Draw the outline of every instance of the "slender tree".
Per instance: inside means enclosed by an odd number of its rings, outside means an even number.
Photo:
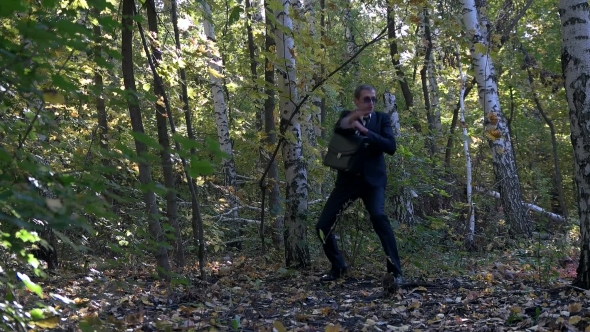
[[[176,185],[175,185],[173,165],[170,150],[170,143],[168,131],[166,110],[163,101],[163,86],[154,81],[154,90],[157,100],[155,104],[155,113],[158,136],[158,140],[161,146],[160,157],[164,179],[164,184],[167,190],[166,195],[166,211],[168,222],[175,230],[174,251],[174,261],[178,267],[184,267],[185,261],[181,229],[178,219],[178,210]],[[158,34],[158,18],[155,6],[154,0],[147,0],[146,4],[149,30],[151,34],[151,51],[153,58],[153,62],[157,70],[162,59],[162,53],[159,47]]]
[[[474,249],[475,224],[475,217],[472,190],[472,167],[469,143],[470,139],[468,134],[467,127],[465,120],[465,106],[464,99],[466,87],[466,77],[463,72],[460,56],[459,48],[457,45],[457,60],[461,85],[459,94],[460,116],[460,121],[463,133],[463,144],[466,161],[466,189],[468,209],[467,219],[468,221],[468,232],[466,242],[467,249]]]
[[[270,162],[266,187],[269,191],[269,210],[272,221],[272,239],[275,250],[281,247],[284,243],[282,235],[284,231],[283,216],[281,216],[282,209],[280,199],[280,191],[278,177],[278,168],[276,160],[270,161],[270,156],[266,152],[264,165]],[[273,146],[277,144],[277,136],[275,120],[275,65],[268,56],[265,59],[265,73],[264,71],[265,85],[264,117],[265,143],[269,146]],[[266,22],[265,47],[266,52],[272,53],[276,45],[274,39],[274,24],[271,16],[273,11],[268,7],[268,3],[265,1],[264,6],[267,14],[265,18]],[[264,236],[264,225],[261,223],[261,235]]]
[[[94,81],[96,92],[96,102],[99,131],[99,145],[103,152],[102,153],[108,152],[109,145],[108,144],[108,122],[105,101],[103,96],[104,88],[103,78],[100,69],[97,68],[94,73]],[[95,40],[94,55],[94,59],[97,65],[102,61],[102,33],[100,24],[93,25],[93,31]],[[92,12],[96,19],[100,18],[100,9],[93,7]],[[109,166],[109,159],[103,157],[102,162],[104,166]]]
[[[484,123],[488,139],[492,152],[494,173],[498,184],[505,214],[511,225],[513,234],[532,235],[532,224],[528,216],[526,207],[523,203],[523,197],[520,182],[512,149],[512,144],[505,117],[501,110],[498,92],[497,76],[492,59],[486,51],[488,47],[487,32],[484,25],[480,25],[479,17],[484,17],[477,11],[474,0],[462,0],[463,11],[463,22],[472,40],[471,51],[474,73],[479,89],[479,100],[484,112],[485,119]]]
[[[388,4],[386,9],[387,15],[387,29],[389,44],[389,48],[391,60],[400,85],[405,102],[406,110],[412,110],[414,104],[413,97],[409,84],[401,67],[400,56],[398,49],[396,32],[395,13],[393,5]],[[414,117],[412,120],[413,127],[417,132],[421,132],[421,126],[416,116],[412,113]]]
[[[205,278],[205,255],[204,226],[201,214],[199,201],[197,195],[197,185],[187,173],[187,181],[191,196],[191,207],[192,213],[191,224],[193,232],[193,238],[195,245],[198,250],[199,264],[201,277]],[[195,142],[195,136],[192,124],[192,119],[190,109],[186,76],[186,71],[184,67],[179,68],[179,75],[181,83],[181,98],[187,131],[188,138]],[[177,0],[171,0],[171,16],[175,38],[176,51],[180,57],[182,54],[182,49],[180,39],[180,31],[178,25],[178,7]],[[195,155],[197,149],[190,147],[191,155]]]
[[[235,219],[238,216],[236,207],[238,203],[234,191],[236,188],[236,178],[237,174],[234,161],[233,152],[233,145],[231,141],[227,111],[226,101],[223,88],[221,58],[218,50],[216,46],[216,40],[211,8],[207,2],[203,0],[202,5],[204,10],[205,18],[203,22],[205,32],[208,42],[208,46],[207,51],[209,59],[208,67],[209,67],[211,91],[213,96],[216,125],[219,143],[222,151],[227,155],[223,162],[223,172],[225,185],[229,187],[229,199],[234,210],[232,214]]]
[[[524,65],[527,72],[533,98],[539,112],[550,129],[550,134],[552,149],[553,164],[555,173],[554,182],[554,187],[557,191],[560,210],[567,219],[568,215],[567,206],[565,202],[565,197],[563,187],[563,182],[558,153],[558,147],[555,127],[553,122],[547,115],[542,104],[538,93],[535,84],[533,77],[532,69],[538,66],[536,59],[529,54],[523,46],[521,46],[524,56]]]
[[[434,54],[433,45],[428,8],[426,6],[423,10],[422,19],[422,23],[424,34],[424,39],[426,46],[423,65],[420,71],[421,80],[428,125],[429,131],[428,135],[429,139],[428,146],[431,157],[437,152],[437,139],[441,130],[441,124],[440,111],[438,107],[438,92],[434,61]]]
[[[139,135],[145,135],[137,93],[134,71],[133,54],[133,18],[135,15],[135,7],[134,0],[123,0],[122,17],[122,37],[121,48],[123,77],[127,101],[131,122],[133,132]],[[151,189],[143,188],[143,196],[146,208],[149,232],[156,242],[156,247],[154,250],[158,268],[158,275],[162,278],[169,278],[170,267],[169,265],[168,254],[162,243],[165,241],[159,220],[159,212],[154,192]],[[135,138],[135,144],[138,157],[139,179],[143,186],[149,185],[152,181],[150,166],[145,158],[147,155],[147,146],[139,139]]]
[[[281,127],[285,128],[284,132],[288,138],[283,145],[282,151],[286,180],[286,207],[284,223],[285,227],[284,233],[286,265],[302,267],[309,266],[310,258],[307,236],[306,220],[308,187],[306,167],[303,158],[302,136],[298,113],[289,121],[296,109],[296,104],[298,100],[295,70],[295,60],[293,56],[294,41],[288,32],[294,28],[289,13],[291,5],[290,0],[285,0],[281,10],[275,13],[277,24],[275,31],[275,38],[277,54],[277,62],[276,67],[280,73],[278,84]]]
[[[398,221],[407,225],[412,225],[416,223],[413,203],[411,199],[412,197],[412,191],[406,186],[402,186],[399,190],[399,194],[395,194],[393,200],[394,198],[395,217]],[[384,112],[390,114],[394,135],[397,141],[401,138],[401,127],[395,94],[388,92],[384,94]],[[401,174],[402,180],[410,177],[401,160],[397,166],[401,169]]]
[[[559,13],[561,21],[562,49],[561,59],[570,118],[571,138],[574,152],[575,170],[574,177],[577,189],[577,193],[581,235],[580,244],[580,259],[577,271],[577,277],[574,284],[585,289],[590,289],[590,60],[588,56],[590,49],[590,10],[587,0],[559,0]]]

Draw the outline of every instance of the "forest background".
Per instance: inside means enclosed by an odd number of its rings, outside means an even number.
[[[143,274],[181,288],[215,277],[230,257],[256,259],[277,271],[322,271],[328,267],[313,227],[334,183],[335,173],[321,163],[340,111],[352,109],[353,88],[362,82],[374,85],[378,96],[377,109],[391,115],[398,148],[394,156],[386,158],[389,178],[385,209],[393,223],[406,273],[412,279],[462,275],[488,263],[516,257],[523,271],[532,271],[534,284],[545,285],[569,278],[577,288],[590,289],[590,233],[589,120],[587,46],[581,37],[590,34],[588,2],[531,0],[350,1],[346,0],[292,1],[259,0],[191,1],[163,0],[11,0],[0,3],[0,217],[3,253],[0,280],[5,295],[3,324],[12,327],[46,319],[47,311],[18,306],[26,289],[43,298],[38,276],[66,276],[69,272],[108,271],[132,275]],[[342,214],[336,231],[348,261],[360,270],[384,263],[379,243],[360,201]],[[577,272],[559,270],[568,264],[577,266]]]

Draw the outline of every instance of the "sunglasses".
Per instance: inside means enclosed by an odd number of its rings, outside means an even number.
[[[377,100],[377,98],[375,97],[371,97],[367,96],[363,98],[363,102],[367,104],[371,103],[376,104]]]

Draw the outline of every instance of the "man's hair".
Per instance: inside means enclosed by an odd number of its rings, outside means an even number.
[[[354,91],[354,98],[358,99],[359,97],[360,99],[361,92],[365,90],[376,91],[374,87],[368,84],[361,84],[357,86]]]

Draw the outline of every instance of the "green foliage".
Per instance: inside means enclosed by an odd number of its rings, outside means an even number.
[[[120,0],[45,0],[41,1],[5,0],[0,7],[0,236],[4,250],[0,287],[11,289],[2,303],[3,324],[9,328],[45,323],[36,305],[14,306],[18,291],[28,289],[37,298],[44,296],[36,278],[43,275],[43,264],[30,254],[48,228],[52,230],[63,265],[69,268],[90,257],[100,261],[99,266],[133,270],[148,261],[154,247],[173,248],[174,228],[165,216],[166,198],[154,106],[162,101],[153,94],[153,80],[139,37],[135,32],[133,65],[145,133],[132,132],[123,81],[120,48]],[[419,223],[415,226],[395,224],[402,256],[413,257],[411,271],[417,274],[425,270],[459,273],[465,266],[464,240],[466,232],[465,159],[461,142],[468,140],[472,153],[475,185],[493,189],[497,184],[483,130],[477,88],[466,98],[466,124],[457,124],[451,136],[451,122],[459,91],[456,47],[471,80],[469,38],[462,30],[460,6],[444,2],[435,5],[411,1],[390,1],[395,10],[399,68],[392,68],[389,39],[380,40],[312,93],[310,88],[348,59],[344,30],[351,23],[357,46],[371,39],[385,26],[384,3],[353,3],[348,21],[344,2],[327,2],[325,26],[321,27],[319,2],[313,2],[314,12],[289,12],[298,31],[285,31],[294,38],[298,93],[324,99],[323,137],[304,143],[310,203],[307,219],[312,230],[336,175],[321,165],[321,159],[339,111],[353,109],[352,88],[363,81],[375,85],[378,94],[394,92],[402,127],[395,156],[386,158],[389,177],[386,211],[395,216],[394,198],[409,187],[418,196],[412,198]],[[158,71],[163,81],[178,132],[170,138],[181,146],[181,151],[171,150],[182,235],[192,259],[198,251],[192,232],[191,198],[180,157],[187,159],[187,173],[195,179],[206,235],[206,252],[221,254],[236,224],[228,222],[229,195],[236,195],[241,203],[240,218],[256,222],[260,215],[258,181],[267,164],[260,160],[260,147],[269,155],[275,146],[260,143],[267,137],[260,123],[268,86],[263,79],[265,57],[280,68],[275,51],[264,50],[266,23],[257,19],[260,9],[252,8],[253,22],[246,22],[243,1],[210,1],[213,17],[203,17],[202,2],[180,2],[181,50],[177,50],[173,39],[166,33],[147,39],[163,52]],[[537,60],[534,88],[557,131],[558,157],[563,169],[566,199],[571,211],[575,196],[570,170],[572,161],[567,112],[560,76],[559,22],[547,1],[536,1],[526,13],[502,49],[491,47],[492,58],[497,67],[501,109],[509,118],[519,173],[526,200],[549,209],[554,188],[549,131],[535,104],[519,47],[523,45]],[[432,27],[436,27],[434,55],[438,85],[442,132],[436,139],[437,153],[431,156],[425,147],[430,139],[419,72],[424,62],[424,40],[420,27],[420,13],[425,5],[431,11]],[[228,157],[219,147],[209,76],[209,52],[219,56],[222,70],[213,74],[221,78],[239,182],[238,188],[226,188],[220,162]],[[344,249],[357,264],[364,263],[358,257],[380,257],[381,249],[361,204],[356,202],[345,214],[337,231]],[[475,195],[477,253],[516,245],[506,240],[505,218],[491,199]],[[552,244],[546,248],[527,248],[533,266],[550,281],[551,266],[565,251],[565,245]],[[149,234],[143,196],[146,191],[155,192],[163,233],[157,242]],[[195,139],[189,139],[181,93],[182,84],[186,84]],[[252,26],[257,76],[252,78],[245,24]],[[104,101],[109,133],[103,138],[97,124],[99,96]],[[403,70],[415,103],[410,109],[401,92],[397,70]],[[215,25],[216,40],[205,40],[196,26],[206,19]],[[504,16],[504,1],[490,1],[487,15],[491,20]],[[258,246],[258,223],[250,222],[244,233],[252,247]],[[139,185],[139,163],[150,165],[153,183]],[[301,109],[300,123],[318,111],[311,97]],[[161,31],[172,31],[170,14],[157,10]],[[454,141],[449,166],[443,164],[444,149],[450,136]],[[144,143],[149,149],[143,156],[137,156],[134,140]],[[282,2],[271,0],[268,10],[283,10]],[[143,6],[135,20],[145,25]],[[474,50],[486,53],[490,48],[478,43]],[[233,330],[240,329],[240,316],[231,322]],[[187,82],[182,82],[177,71],[186,69]],[[102,75],[102,86],[95,83],[96,74]],[[451,251],[442,261],[436,253]],[[43,220],[48,226],[38,226],[32,219]],[[94,27],[101,27],[101,36],[95,36]],[[498,42],[499,34],[492,32],[492,41]],[[412,124],[420,124],[423,132],[417,132]],[[467,127],[468,136],[462,134],[460,125]],[[508,14],[514,16],[519,8],[511,8]],[[96,47],[101,48],[101,57],[95,57]],[[281,152],[275,161],[283,166]],[[279,182],[284,173],[279,166]]]

